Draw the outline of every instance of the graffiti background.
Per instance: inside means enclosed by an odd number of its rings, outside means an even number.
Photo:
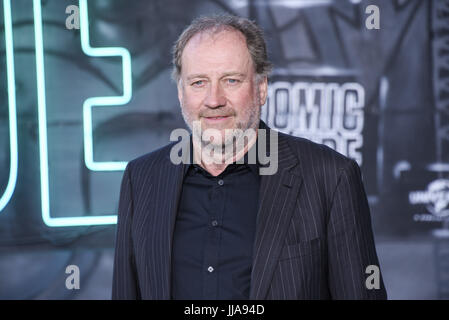
[[[378,253],[389,299],[448,299],[449,293],[449,0],[190,0],[153,0],[143,1],[107,0],[87,1],[89,29],[68,29],[66,7],[80,3],[69,0],[4,0],[0,5],[0,181],[0,259],[0,299],[106,299],[110,297],[115,234],[115,225],[104,223],[81,225],[79,218],[96,218],[116,214],[122,170],[108,170],[106,164],[92,170],[85,162],[85,139],[91,138],[93,158],[98,163],[123,163],[168,143],[171,130],[186,127],[181,115],[174,83],[170,81],[172,44],[185,26],[194,18],[202,14],[226,12],[252,18],[265,30],[270,57],[275,67],[270,78],[269,96],[261,117],[273,128],[326,144],[359,162],[370,205]],[[83,106],[88,97],[121,96],[126,85],[124,61],[120,56],[90,56],[81,45],[82,37],[88,34],[92,48],[124,48],[130,55],[132,92],[129,103],[92,107],[92,130],[85,132]],[[66,290],[66,265],[79,265],[81,277],[80,290]],[[368,29],[365,24],[368,14],[364,11],[371,4],[380,8],[380,29]],[[42,14],[42,39],[37,31],[36,6]],[[64,226],[49,225],[46,221],[64,221]],[[39,44],[44,55],[39,61]]]

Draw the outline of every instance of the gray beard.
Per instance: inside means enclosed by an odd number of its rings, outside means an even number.
[[[231,129],[240,129],[244,131],[248,129],[252,129],[256,131],[256,134],[259,125],[261,110],[260,102],[258,98],[259,96],[259,91],[256,85],[256,92],[253,100],[253,104],[249,111],[249,117],[247,123],[237,122],[236,127]],[[201,143],[202,149],[208,145],[217,146],[221,145],[223,156],[227,146],[228,150],[234,150],[234,154],[237,152],[236,145],[241,146],[235,142],[240,141],[240,140],[244,134],[239,131],[236,136],[235,134],[228,138],[223,142],[216,143],[208,141],[203,141],[202,136],[202,132],[195,132],[194,137],[201,137]],[[187,113],[184,112],[184,109],[181,104],[181,112],[184,120],[187,125],[192,133],[195,129],[193,126],[193,120],[191,120]],[[243,144],[246,146],[247,143]]]
[[[226,158],[231,155],[229,153],[235,154],[238,152],[237,147],[244,147],[247,145],[247,141],[240,141],[244,138],[246,130],[251,129],[255,130],[256,132],[259,125],[260,117],[260,108],[254,108],[254,112],[251,112],[250,116],[247,123],[237,122],[235,128],[229,128],[232,129],[238,129],[230,134],[225,135],[224,142],[222,138],[220,142],[208,141],[204,141],[202,138],[202,132],[195,132],[195,137],[201,137],[201,145],[203,149],[207,146],[221,147],[223,157],[227,151]],[[193,128],[192,123],[188,124],[191,132],[197,128]]]

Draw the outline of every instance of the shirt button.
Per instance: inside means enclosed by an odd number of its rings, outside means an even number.
[[[214,271],[214,268],[211,266],[209,266],[207,270],[210,272],[210,273]]]
[[[219,181],[218,179],[218,184],[221,185],[225,184],[224,183],[224,182],[221,178]]]
[[[212,222],[212,226],[216,227],[218,225],[218,221],[217,220],[213,220]]]

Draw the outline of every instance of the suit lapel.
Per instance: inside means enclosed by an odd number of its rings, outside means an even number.
[[[302,178],[297,166],[298,160],[291,152],[288,143],[282,135],[278,135],[278,149],[270,145],[270,153],[278,151],[278,169],[276,173],[272,175],[262,175],[259,196],[260,201],[257,219],[256,232],[253,250],[253,261],[251,278],[250,299],[255,300],[265,299],[283,245],[289,224],[302,182]]]

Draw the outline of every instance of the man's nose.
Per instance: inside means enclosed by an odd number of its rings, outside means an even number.
[[[226,104],[226,99],[225,94],[219,83],[211,83],[211,84],[208,89],[207,95],[205,101],[205,105],[210,108],[217,108]]]

